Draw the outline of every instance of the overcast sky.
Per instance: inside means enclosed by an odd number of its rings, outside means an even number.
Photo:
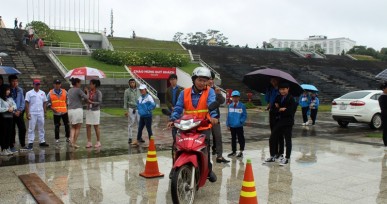
[[[208,29],[218,30],[228,37],[231,44],[248,45],[252,47],[261,46],[263,41],[268,41],[272,38],[287,39],[304,39],[311,35],[325,35],[329,38],[346,37],[356,41],[356,45],[366,45],[378,50],[383,47],[387,47],[387,27],[385,21],[387,17],[387,0],[326,0],[322,1],[306,0],[216,0],[209,1],[201,0],[188,1],[182,0],[140,0],[136,1],[128,0],[99,0],[99,29],[107,28],[110,34],[110,12],[113,8],[114,16],[114,36],[131,36],[133,29],[138,36],[170,41],[176,32],[186,33],[199,31],[204,32]],[[52,25],[58,25],[76,27],[98,28],[98,0],[1,0],[0,14],[8,27],[12,27],[14,18],[18,17],[20,21],[27,23],[27,19],[44,20]],[[88,9],[89,2],[95,3],[94,9]],[[86,2],[86,13],[84,6]],[[53,9],[56,4],[57,9]]]

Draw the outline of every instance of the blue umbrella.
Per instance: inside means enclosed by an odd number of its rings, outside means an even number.
[[[314,85],[306,84],[301,84],[301,87],[306,91],[318,92],[318,90]]]
[[[0,75],[15,75],[20,74],[22,73],[13,67],[5,66],[0,66]]]

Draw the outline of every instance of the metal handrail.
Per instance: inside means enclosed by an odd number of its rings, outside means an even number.
[[[199,59],[199,63],[203,66],[208,68],[209,69],[213,72],[214,72],[216,78],[220,79],[220,74],[214,70],[211,66],[206,63],[201,59]]]
[[[58,47],[50,47],[49,49],[55,53],[57,54],[64,55],[80,55],[78,56],[90,55],[91,53],[86,50],[87,49],[81,48],[74,48]]]
[[[49,58],[54,61],[54,65],[55,63],[61,72],[63,76],[64,77],[68,71],[68,69],[66,67],[60,60],[56,55],[50,48],[48,54],[49,54]]]
[[[84,48],[84,45],[81,43],[64,42],[58,42],[48,41],[44,41],[44,45],[48,47],[57,47],[74,48]]]
[[[110,77],[107,78],[127,78],[131,76],[130,73],[126,72],[118,72],[104,71],[105,75]]]

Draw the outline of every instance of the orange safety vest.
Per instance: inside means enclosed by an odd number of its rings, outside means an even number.
[[[192,94],[192,88],[193,87],[184,89],[184,113],[190,115],[194,115],[200,118],[205,118],[209,119],[211,118],[209,112],[207,104],[207,100],[209,93],[209,89],[204,89],[202,92],[200,99],[199,99],[197,107],[195,109],[192,103],[191,92]],[[204,126],[199,127],[198,130],[206,130],[211,128],[213,124],[209,123],[208,126],[202,127]]]
[[[63,113],[67,113],[67,106],[66,102],[67,96],[67,91],[66,93],[65,89],[61,89],[62,91],[62,92],[61,96],[57,97],[59,96],[54,92],[53,88],[51,91],[50,89],[50,93],[51,107],[57,111],[58,112]]]

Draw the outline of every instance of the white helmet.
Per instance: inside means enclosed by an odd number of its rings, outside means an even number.
[[[139,90],[141,90],[145,89],[146,91],[147,87],[145,84],[141,84],[139,87]]]
[[[198,67],[194,69],[192,75],[192,80],[194,80],[198,77],[204,77],[210,79],[211,77],[211,72],[208,68],[204,67]]]

